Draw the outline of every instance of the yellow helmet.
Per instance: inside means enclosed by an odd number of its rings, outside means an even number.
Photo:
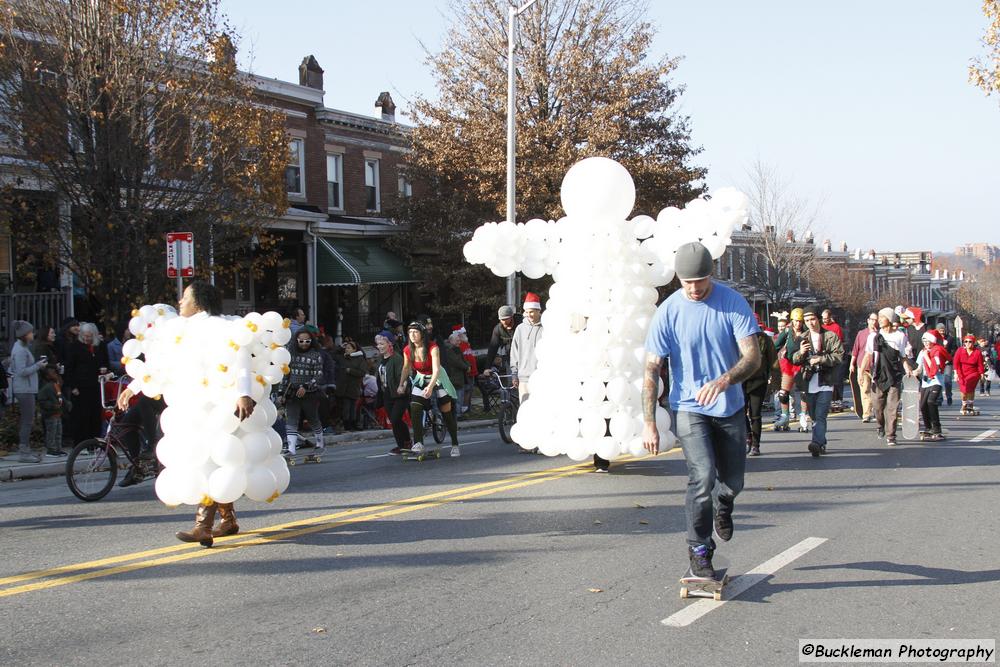
[[[795,308],[791,310],[790,319],[793,320],[804,321],[804,312],[802,308]]]

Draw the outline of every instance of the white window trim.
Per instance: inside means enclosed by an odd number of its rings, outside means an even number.
[[[289,144],[293,142],[299,142],[298,159],[299,179],[300,191],[287,191],[287,196],[291,198],[300,199],[305,199],[306,195],[305,166],[305,142],[304,138],[296,136],[290,136],[288,140]],[[285,166],[293,166],[290,162]]]
[[[365,176],[366,198],[366,210],[370,212],[381,212],[380,175],[380,160],[376,158],[365,158]],[[374,164],[375,208],[367,208],[367,188],[371,187],[367,181],[368,168],[369,164]]]
[[[343,163],[344,159],[343,153],[337,152],[327,152],[327,182],[328,210],[333,211],[342,212],[345,210],[344,203]],[[334,206],[330,203],[329,194],[329,183],[336,181],[339,197],[340,206]],[[336,172],[334,181],[330,181],[330,158],[336,158]]]
[[[412,197],[412,182],[407,173],[400,171],[398,174],[397,183],[399,187],[398,189],[398,193],[401,198],[407,199]]]

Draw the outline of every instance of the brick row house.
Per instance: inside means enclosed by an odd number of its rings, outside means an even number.
[[[301,306],[310,320],[334,335],[351,335],[368,340],[381,328],[386,312],[408,313],[416,310],[415,278],[402,259],[385,248],[385,240],[405,228],[387,216],[400,197],[411,197],[415,191],[406,169],[410,128],[396,121],[394,102],[387,91],[377,96],[374,117],[324,107],[323,70],[312,55],[300,64],[298,83],[251,75],[260,103],[284,114],[290,158],[284,174],[289,206],[284,215],[267,223],[268,230],[278,238],[279,262],[254,281],[246,274],[220,280],[226,313],[273,310],[288,314]],[[37,253],[6,233],[0,236],[0,338],[8,339],[11,320],[21,318],[52,324],[69,314],[88,315],[87,295],[75,286],[73,274],[36,264]],[[71,207],[29,176],[18,150],[0,135],[0,184],[12,187],[27,200],[41,202],[39,224],[50,224],[55,231],[72,215]],[[195,239],[198,252],[208,252],[205,244]]]
[[[244,280],[224,287],[228,310],[235,312],[266,308],[288,311],[303,306],[308,318],[332,334],[358,336],[368,340],[380,329],[386,312],[409,313],[416,309],[415,278],[402,259],[385,248],[385,240],[406,227],[386,216],[400,198],[415,194],[405,165],[409,150],[409,128],[396,120],[394,103],[389,92],[382,92],[375,101],[378,118],[324,107],[323,70],[313,56],[307,56],[299,66],[299,84],[254,76],[255,85],[266,100],[285,114],[290,158],[285,177],[289,206],[287,213],[270,228],[281,237],[282,259],[261,281]]]

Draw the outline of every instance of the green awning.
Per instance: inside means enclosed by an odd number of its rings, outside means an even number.
[[[392,284],[417,282],[411,270],[399,256],[386,249],[382,244],[382,240],[371,238],[351,239],[318,237],[316,274],[317,286],[328,286],[370,284]]]

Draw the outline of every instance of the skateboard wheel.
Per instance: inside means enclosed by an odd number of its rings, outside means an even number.
[[[684,587],[680,588],[680,598],[683,599],[687,599],[688,597],[688,588]]]

